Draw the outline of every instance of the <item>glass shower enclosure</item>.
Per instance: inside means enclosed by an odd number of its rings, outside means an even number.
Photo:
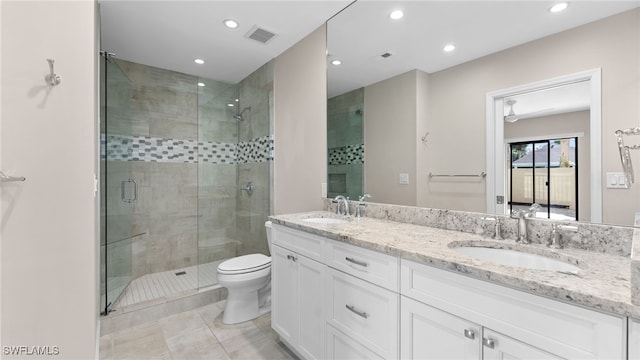
[[[272,113],[273,63],[267,63],[237,84],[221,82],[105,56],[101,60],[101,224],[102,288],[101,310],[105,315],[114,309],[142,303],[159,303],[159,299],[186,296],[217,285],[216,266],[226,259],[250,253],[268,253],[264,224],[270,212],[270,184],[273,142],[270,132]]]
[[[106,315],[110,310],[112,305],[122,293],[132,280],[132,239],[135,237],[133,233],[133,204],[137,197],[137,184],[133,178],[131,162],[127,161],[116,161],[117,157],[127,156],[127,154],[116,154],[107,147],[109,137],[116,133],[123,134],[131,134],[131,122],[111,112],[127,104],[127,99],[131,97],[131,82],[107,52],[101,56],[101,125],[101,146],[100,150],[101,184],[101,241],[100,246],[101,260],[101,311]]]

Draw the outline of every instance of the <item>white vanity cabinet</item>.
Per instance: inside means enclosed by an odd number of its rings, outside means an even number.
[[[427,266],[411,261],[402,260],[401,273],[402,315],[402,343],[401,352],[402,358],[423,358],[423,352],[430,351],[436,354],[449,354],[452,346],[463,347],[461,357],[468,356],[475,359],[494,359],[515,358],[626,359],[626,318],[606,314],[542,297]],[[418,342],[436,337],[444,340],[432,342],[434,349]],[[474,339],[465,336],[468,329],[475,333]],[[467,347],[477,349],[474,357],[471,350],[465,351]]]
[[[629,352],[628,356],[629,360],[640,360],[640,320],[637,319],[629,318],[628,330],[629,332],[628,336],[629,342],[628,346]]]
[[[399,355],[399,293],[399,263],[398,258],[274,224],[272,231],[272,327],[289,347],[305,359],[396,359]]]
[[[325,267],[320,261],[323,238],[300,232],[290,230],[282,227],[274,226],[272,234],[272,327],[279,335],[284,342],[305,359],[324,359],[325,343],[324,332],[325,334],[324,297],[324,279]],[[309,246],[299,252],[291,251],[288,247],[299,249],[301,243]],[[290,246],[290,242],[295,242],[294,246]]]
[[[507,359],[627,359],[640,360],[640,321],[604,313],[452,272],[275,224],[272,229],[272,327],[292,350],[305,359]]]

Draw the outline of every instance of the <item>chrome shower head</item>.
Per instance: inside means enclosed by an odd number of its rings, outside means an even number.
[[[244,117],[243,115],[246,111],[250,111],[251,109],[251,107],[247,107],[232,117],[235,119],[239,121],[244,121]]]

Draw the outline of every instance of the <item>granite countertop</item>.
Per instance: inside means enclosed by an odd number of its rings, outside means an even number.
[[[274,216],[269,217],[274,223],[406,259],[543,296],[619,315],[640,318],[640,306],[633,305],[631,301],[631,259],[626,257],[568,248],[555,250],[540,244],[521,245],[512,240],[493,240],[474,234],[378,219],[345,217],[347,223],[335,224],[311,223],[303,219],[320,217],[333,218],[340,217],[328,211],[309,212]],[[528,269],[502,265],[472,258],[454,251],[453,247],[468,245],[514,249],[558,259],[578,266],[581,270],[576,274]]]

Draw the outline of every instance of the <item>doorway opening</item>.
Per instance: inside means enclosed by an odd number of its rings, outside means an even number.
[[[486,188],[486,208],[488,213],[509,214],[509,205],[507,200],[509,192],[509,148],[507,138],[515,138],[505,133],[505,125],[529,117],[554,114],[561,114],[560,108],[536,110],[525,116],[521,100],[515,103],[507,101],[525,94],[542,93],[549,89],[572,86],[576,84],[587,84],[589,98],[587,115],[588,121],[586,131],[574,129],[567,130],[549,129],[536,135],[546,135],[544,139],[555,137],[568,137],[582,133],[588,137],[581,142],[582,153],[587,152],[582,158],[581,171],[586,172],[581,175],[580,197],[581,209],[580,220],[599,224],[602,220],[602,180],[601,176],[602,162],[601,128],[602,124],[601,69],[597,68],[590,70],[517,86],[488,93],[486,97],[486,160],[487,167]],[[565,134],[573,134],[568,136],[561,136]],[[562,109],[562,112],[571,111]],[[531,139],[528,135],[525,139]]]
[[[514,210],[527,209],[535,202],[543,207],[534,217],[559,220],[578,220],[578,137],[570,137],[509,143],[510,155],[510,169],[508,175],[509,192],[508,203],[511,214]]]

